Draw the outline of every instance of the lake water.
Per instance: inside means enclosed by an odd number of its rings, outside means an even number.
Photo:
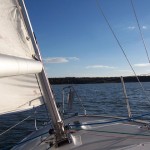
[[[118,116],[128,116],[127,112],[125,100],[123,93],[122,86],[120,83],[108,83],[106,84],[82,84],[73,85],[74,88],[78,95],[81,99],[84,106],[87,112],[87,114],[104,114]],[[142,83],[145,90],[146,95],[142,92],[141,88],[138,83],[126,83],[127,94],[128,96],[132,114],[135,115],[140,115],[145,113],[149,113],[150,109],[150,83],[146,82],[148,83]],[[27,120],[26,121],[5,134],[0,136],[0,149],[9,149],[26,136],[30,133],[35,130],[34,124],[34,120],[35,116],[33,116]],[[33,114],[34,110],[18,114],[6,115],[0,117],[0,133],[1,133],[18,122],[32,114]],[[36,110],[37,126],[38,128],[42,127],[44,123],[48,121],[48,118],[44,105]],[[62,101],[62,89],[69,85],[53,85],[52,88],[57,102],[61,103]],[[72,110],[75,112],[83,113],[83,108],[81,105],[80,101],[79,101],[76,96],[73,103]],[[65,104],[65,108],[69,108],[67,104]],[[149,116],[143,119],[149,120]],[[65,97],[67,97],[66,94]]]

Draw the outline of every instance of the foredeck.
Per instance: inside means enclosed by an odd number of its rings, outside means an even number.
[[[28,139],[24,139],[27,140],[33,138],[34,138],[34,139],[24,143],[22,146],[17,148],[24,149],[30,149],[30,148],[38,150],[38,149],[43,150],[47,149],[56,150],[71,150],[69,149],[76,150],[109,150],[118,149],[122,150],[125,149],[136,150],[140,149],[145,150],[149,150],[150,148],[150,144],[147,142],[150,142],[150,130],[146,127],[144,127],[142,123],[130,122],[126,121],[121,121],[121,119],[116,119],[119,121],[115,121],[117,120],[113,118],[96,117],[92,116],[77,116],[65,120],[66,125],[68,123],[72,125],[70,130],[72,142],[70,144],[66,144],[57,148],[56,149],[53,145],[50,149],[49,142],[52,137],[47,134],[45,134],[39,137],[35,138],[36,136],[46,132],[48,132],[48,127],[37,132],[39,132],[40,133],[35,133],[31,135]],[[86,124],[81,126],[79,124]],[[25,146],[26,148],[23,147]]]

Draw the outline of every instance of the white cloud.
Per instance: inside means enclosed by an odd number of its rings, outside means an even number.
[[[142,26],[142,29],[147,29],[147,26]]]
[[[150,63],[142,63],[138,64],[134,64],[135,67],[149,67],[150,65]]]
[[[65,58],[61,57],[51,57],[43,59],[44,63],[65,63],[69,61]]]
[[[89,65],[91,66],[86,66],[87,69],[95,69],[100,68],[111,69],[115,69],[115,67],[108,66],[102,65]]]
[[[49,57],[44,59],[43,58],[44,63],[48,64],[51,63],[66,63],[70,61],[68,60],[74,60],[75,61],[80,59],[76,57]]]
[[[129,26],[128,29],[130,30],[134,30],[135,28],[135,26]]]
[[[75,57],[67,57],[67,59],[73,60],[76,61],[80,59],[76,57]]]
[[[128,26],[127,29],[129,30],[133,30],[137,27],[133,26]],[[147,26],[143,25],[141,28],[145,30],[145,29],[149,28]]]
[[[132,71],[131,70],[121,69],[117,71],[121,72],[132,73]]]

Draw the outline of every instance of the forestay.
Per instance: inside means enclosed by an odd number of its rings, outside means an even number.
[[[17,0],[0,0],[0,58],[2,58],[0,62],[1,63],[0,80],[0,114],[28,109],[34,107],[32,106],[37,106],[43,103],[41,91],[37,79],[36,74],[42,71],[42,66],[41,62],[32,57],[36,55],[29,35],[28,34],[20,9],[21,9],[18,4]]]

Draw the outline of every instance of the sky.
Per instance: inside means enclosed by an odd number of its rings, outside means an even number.
[[[101,7],[113,30],[125,52],[126,55],[137,75],[144,75],[150,73],[150,67],[149,63],[138,27],[133,11],[130,0],[43,0],[25,0],[26,5],[33,28],[38,42],[46,71],[49,77],[101,77],[128,76],[133,75],[133,72],[107,24],[99,10],[99,6]],[[150,0],[133,0],[134,6],[148,53],[150,56],[150,8],[149,10]]]

